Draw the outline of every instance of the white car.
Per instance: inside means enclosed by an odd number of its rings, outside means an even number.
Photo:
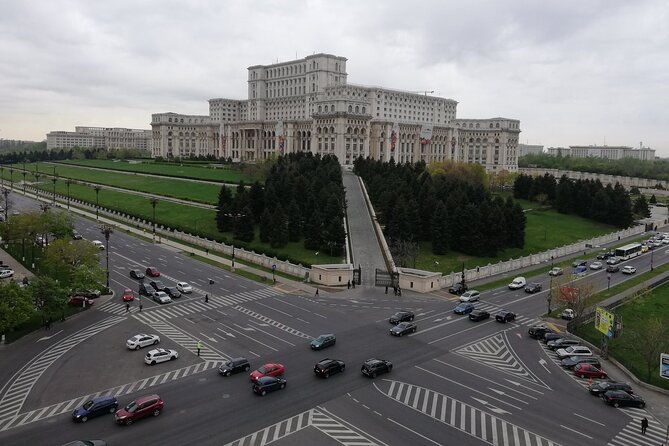
[[[171,303],[172,299],[163,291],[154,291],[152,295],[153,300],[161,304]]]
[[[476,290],[469,290],[461,295],[459,298],[460,303],[461,302],[471,302],[478,301],[480,297],[480,292]]]
[[[516,277],[508,286],[509,289],[514,290],[520,289],[526,286],[526,279],[523,277]]]
[[[138,334],[127,340],[126,344],[127,348],[133,350],[137,350],[143,347],[153,345],[157,345],[160,341],[159,335],[151,334]]]
[[[556,352],[557,356],[561,359],[574,356],[592,356],[593,354],[591,350],[587,347],[583,346],[571,346],[564,349],[558,349]]]
[[[181,293],[188,294],[193,292],[193,290],[191,286],[186,282],[177,282],[176,287]]]
[[[100,250],[105,250],[104,244],[101,241],[97,240],[93,240],[92,243],[94,246]]]
[[[158,363],[174,360],[178,358],[178,352],[174,350],[158,348],[158,349],[151,350],[145,355],[144,360],[146,364],[150,365],[154,365]]]
[[[591,263],[589,267],[592,270],[598,270],[602,269],[603,265],[602,262],[596,261],[592,263]]]
[[[632,266],[628,265],[626,266],[624,266],[621,271],[624,274],[632,274],[636,273],[636,268]]]
[[[0,279],[8,278],[13,276],[14,275],[14,271],[12,269],[6,268],[7,269],[0,270]]]
[[[563,269],[559,267],[555,267],[551,269],[548,274],[551,276],[558,276],[563,274]]]

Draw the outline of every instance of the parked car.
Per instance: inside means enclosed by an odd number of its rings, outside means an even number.
[[[149,285],[144,283],[140,283],[139,285],[139,289],[138,291],[141,296],[152,297],[155,290]]]
[[[145,278],[145,274],[138,270],[134,269],[129,272],[130,277],[136,280],[140,280]]]
[[[564,335],[560,333],[545,333],[543,337],[543,342],[546,344],[551,341],[561,339]]]
[[[608,391],[624,391],[628,393],[634,393],[633,390],[629,384],[620,382],[612,381],[596,381],[589,385],[588,390],[590,394],[597,396],[601,396]]]
[[[490,318],[490,313],[484,310],[480,309],[474,309],[469,315],[469,319],[475,322],[481,321]]]
[[[252,388],[254,393],[259,395],[264,396],[268,393],[277,390],[284,389],[286,385],[287,381],[281,378],[270,376],[264,376],[255,381]]]
[[[393,324],[397,324],[401,322],[409,321],[413,321],[414,317],[415,317],[414,313],[409,311],[399,311],[401,312],[397,312],[389,318],[389,323]]]
[[[565,368],[570,369],[574,367],[578,364],[586,363],[591,364],[599,368],[601,367],[601,363],[600,363],[599,359],[594,356],[572,356],[561,360],[561,366]]]
[[[83,296],[71,296],[69,300],[68,301],[68,305],[75,306],[82,306],[89,307],[93,305],[94,304],[94,300]]]
[[[342,372],[345,370],[345,364],[343,361],[335,359],[331,359],[327,358],[329,359],[324,359],[315,364],[314,369],[314,373],[318,376],[326,378],[334,374]]]
[[[542,324],[538,324],[540,325],[536,325],[529,327],[528,331],[528,335],[533,338],[538,339],[543,339],[544,334],[548,332],[552,332],[554,331],[546,326],[547,325]]]
[[[361,368],[361,372],[365,375],[372,378],[376,378],[379,374],[391,372],[393,366],[391,362],[387,360],[377,359],[369,359],[364,362]]]
[[[411,322],[401,322],[395,326],[390,329],[390,334],[396,336],[402,336],[408,334],[415,333],[417,329],[417,325]]]
[[[67,443],[61,446],[107,446],[107,444],[104,440],[98,439],[92,439],[88,440],[77,440],[70,442]]]
[[[547,273],[551,276],[558,276],[563,274],[563,268],[558,267],[554,267]]]
[[[146,271],[146,275],[150,277],[158,277],[160,276],[160,272],[154,267],[147,267],[145,273]]]
[[[137,334],[131,338],[126,341],[126,345],[128,349],[135,350],[148,346],[153,345],[157,345],[160,341],[160,336],[153,334]]]
[[[179,291],[184,294],[189,294],[193,292],[191,285],[190,285],[186,282],[177,282],[176,286]]]
[[[122,300],[125,302],[130,302],[134,300],[134,292],[130,289],[125,289],[122,296]]]
[[[140,419],[151,415],[157,417],[161,412],[164,406],[164,401],[156,394],[144,396],[138,398],[127,405],[123,408],[116,411],[115,417],[116,423],[120,424],[129,425]]]
[[[600,260],[606,260],[611,257],[613,257],[615,256],[615,252],[613,251],[606,251],[608,252],[603,252],[597,255],[597,259]]]
[[[604,379],[608,377],[608,374],[603,370],[597,367],[592,364],[586,363],[580,363],[575,366],[573,370],[575,375],[581,378],[595,378]]]
[[[583,266],[587,265],[587,260],[581,259],[576,259],[576,260],[572,262],[572,267],[577,268],[575,267]]]
[[[620,263],[621,263],[621,259],[618,257],[614,256],[609,258],[606,260],[607,265],[616,265]]]
[[[529,283],[525,288],[525,292],[528,293],[536,293],[541,291],[542,290],[542,286],[540,283],[534,282],[533,283]]]
[[[146,353],[144,360],[146,364],[150,365],[154,365],[158,363],[174,360],[178,359],[178,352],[174,350],[168,349],[157,348]]]
[[[474,304],[473,304],[469,302],[465,302],[458,304],[454,309],[454,313],[457,314],[467,314],[472,312],[475,308]]]
[[[460,282],[456,283],[448,289],[448,290],[450,294],[459,295],[467,291],[468,288],[467,285]]]
[[[562,311],[560,315],[561,319],[570,320],[574,319],[575,317],[575,313],[573,309],[566,309]]]
[[[220,366],[218,370],[221,375],[226,376],[242,372],[242,371],[247,372],[250,370],[250,364],[247,358],[241,357],[236,357],[238,358],[233,358],[227,361]]]
[[[564,338],[560,338],[548,342],[547,345],[550,350],[556,350],[560,348],[565,348],[569,346],[576,345],[580,345],[580,341],[574,339]]]
[[[603,267],[603,263],[599,261],[595,261],[590,264],[589,267],[592,270],[601,270]]]
[[[75,409],[72,414],[73,421],[85,423],[87,421],[91,418],[111,413],[111,414],[115,413],[118,408],[118,402],[116,398],[112,396],[101,396],[92,399],[86,402],[81,406]]]
[[[0,279],[9,278],[14,276],[14,272],[12,269],[8,268],[2,268],[4,269],[0,270]]]
[[[526,286],[526,279],[523,277],[516,277],[508,286],[509,289],[514,290],[520,289]]]
[[[97,240],[93,240],[92,243],[97,249],[101,250],[105,250],[105,246],[104,245],[101,241]]]
[[[311,349],[315,350],[319,350],[327,347],[335,345],[336,341],[336,336],[333,334],[322,334],[316,338],[311,341],[310,345]]]
[[[500,310],[496,315],[495,317],[496,321],[504,323],[513,321],[516,317],[516,314],[512,312],[505,310]]]
[[[156,291],[164,291],[165,286],[161,281],[157,280],[153,280],[149,282],[149,285]]]
[[[101,294],[100,290],[89,289],[85,289],[83,290],[79,290],[74,292],[73,294],[83,296],[87,298],[94,299],[98,298],[102,295]]]
[[[181,292],[175,287],[164,287],[163,290],[169,297],[173,299],[176,298],[180,298],[181,296]]]
[[[170,297],[163,291],[153,291],[152,296],[153,300],[158,303],[163,304],[171,303],[172,301]]]
[[[615,273],[620,271],[620,267],[617,265],[608,265],[606,269],[607,272],[610,273]]]
[[[621,272],[624,274],[630,275],[636,273],[637,269],[633,266],[627,265],[622,268]]]
[[[585,346],[570,346],[563,349],[556,350],[556,353],[559,359],[563,359],[568,357],[577,356],[592,356],[593,352],[589,348]]]
[[[262,377],[269,376],[276,377],[281,375],[285,372],[285,368],[283,364],[277,363],[267,363],[262,366],[251,373],[250,376],[251,381],[256,381]]]
[[[83,237],[78,231],[74,230],[73,229],[71,234],[73,239],[76,240],[82,240],[83,238]]]
[[[603,393],[603,399],[606,404],[616,407],[629,406],[641,408],[645,408],[645,402],[641,396],[635,394],[631,394],[627,392],[619,390],[613,390]]]
[[[480,292],[476,290],[469,290],[464,293],[459,297],[459,301],[462,302],[471,302],[478,301],[480,298]]]

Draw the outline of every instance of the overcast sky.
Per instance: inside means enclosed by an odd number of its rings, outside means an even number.
[[[321,52],[347,57],[348,82],[413,91],[434,90],[434,95],[458,100],[458,118],[508,117],[521,120],[521,142],[557,146],[593,144],[648,146],[664,157],[669,156],[669,6],[668,0],[588,0],[572,1],[502,0],[368,0],[305,1],[291,0],[179,0],[0,0],[0,139],[44,140],[49,130],[74,130],[75,125],[150,128],[150,113],[165,112],[208,114],[208,99],[216,97],[246,99],[247,66],[287,61]]]

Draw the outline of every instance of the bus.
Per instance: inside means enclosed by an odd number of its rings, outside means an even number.
[[[642,245],[638,243],[629,244],[615,249],[615,256],[622,260],[628,260],[641,254],[642,252]]]

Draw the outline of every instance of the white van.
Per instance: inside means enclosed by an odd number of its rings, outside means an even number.
[[[526,279],[523,277],[516,277],[508,286],[509,289],[514,290],[520,289],[526,286]]]
[[[92,243],[92,244],[100,250],[104,250],[105,249],[104,245],[101,241],[97,240],[93,240]]]

